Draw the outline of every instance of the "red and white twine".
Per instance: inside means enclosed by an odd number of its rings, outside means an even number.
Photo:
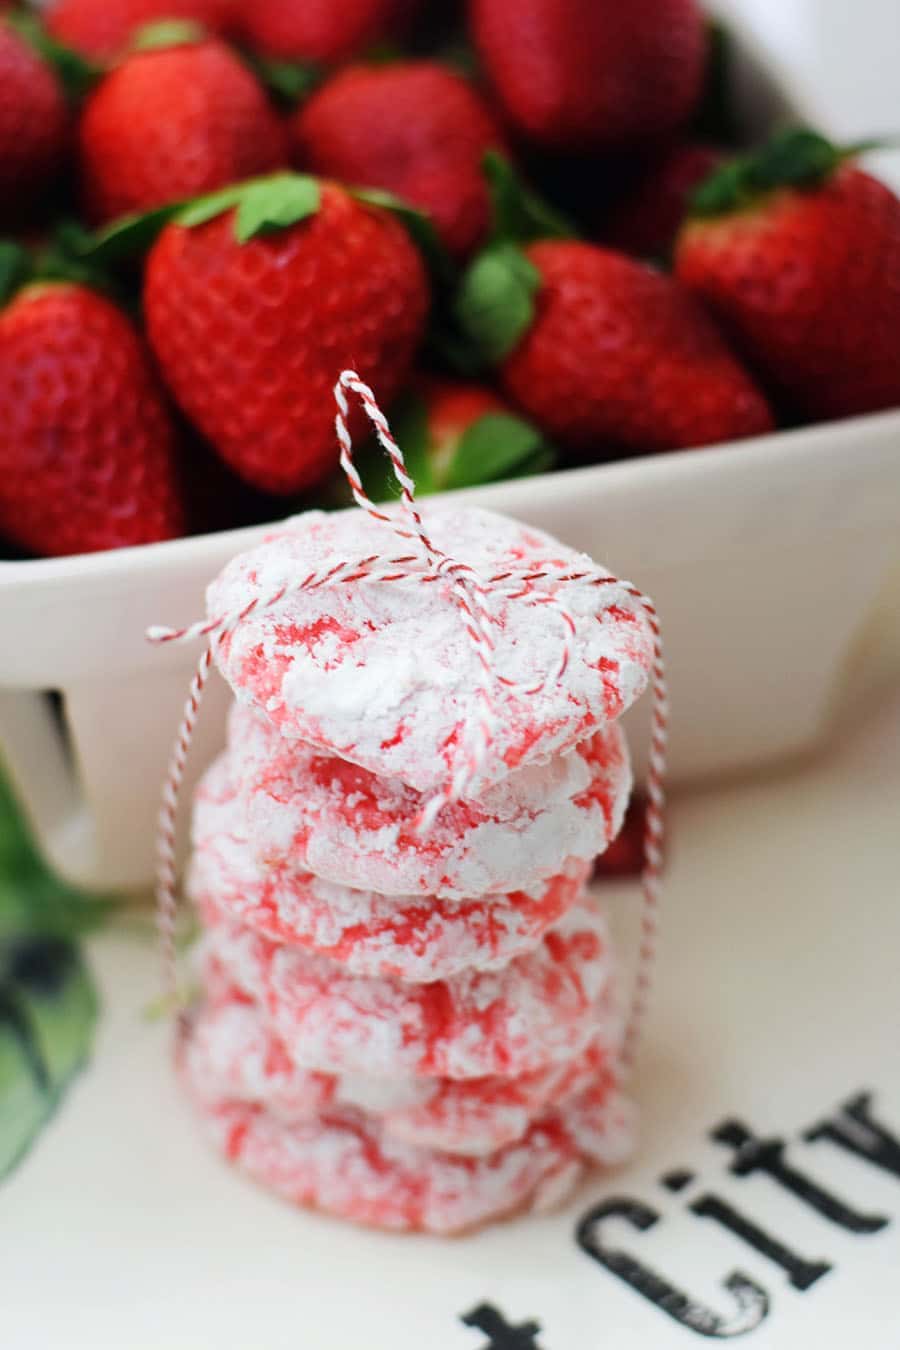
[[[632,1067],[648,1004],[656,955],[665,809],[664,789],[668,719],[668,702],[660,625],[653,602],[634,586],[596,568],[565,570],[552,564],[540,569],[510,568],[486,577],[439,549],[428,534],[416,503],[415,488],[400,450],[373,393],[354,371],[343,371],[334,389],[337,411],[335,422],[341,464],[357,505],[416,548],[393,557],[376,554],[353,560],[339,560],[328,568],[290,578],[268,592],[261,592],[241,608],[180,628],[152,627],[146,635],[155,644],[184,643],[207,639],[193,678],[163,787],[157,838],[157,917],[167,995],[178,1006],[176,935],[177,907],[176,838],[177,807],[188,753],[202,698],[217,646],[254,613],[265,611],[295,593],[363,582],[368,584],[448,582],[478,667],[475,718],[449,782],[425,805],[418,827],[426,831],[444,806],[463,797],[476,781],[491,750],[497,718],[495,691],[499,684],[532,696],[564,674],[570,659],[576,624],[557,594],[562,587],[577,585],[617,590],[633,597],[645,611],[653,636],[653,717],[647,783],[640,948],[632,998],[626,1022],[620,1059],[624,1071]],[[562,639],[558,667],[527,687],[513,682],[494,668],[495,644],[491,597],[499,595],[524,603],[549,607],[560,620]],[[402,515],[384,513],[367,497],[354,462],[348,422],[348,391],[358,397],[392,465],[404,510]],[[545,582],[553,585],[553,592],[533,589]]]

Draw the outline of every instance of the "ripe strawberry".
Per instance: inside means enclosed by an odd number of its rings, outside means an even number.
[[[64,95],[54,73],[25,40],[0,19],[0,213],[4,220],[18,219],[48,183],[63,157],[67,138],[68,116]]]
[[[27,286],[0,314],[0,533],[31,552],[53,555],[87,552],[172,538],[182,532],[184,522],[175,461],[175,432],[146,349],[128,319],[111,303],[86,287],[67,282]]]
[[[150,253],[145,280],[145,307],[150,337],[168,384],[187,415],[241,477],[264,490],[287,493],[317,484],[337,464],[332,388],[342,368],[352,364],[387,403],[403,385],[423,332],[428,305],[428,287],[423,264],[402,225],[386,211],[365,205],[337,186],[288,174],[236,189],[237,212],[226,211],[220,194],[209,209],[182,218],[200,224],[169,224]],[[365,417],[355,408],[351,427],[357,436],[366,430]]]
[[[193,20],[212,33],[227,34],[234,25],[234,0],[57,0],[48,11],[46,18],[47,28],[59,41],[85,56],[101,61],[115,59],[127,49],[129,41],[140,28],[160,20],[178,19]]]
[[[457,489],[542,471],[552,466],[555,455],[538,428],[517,415],[494,391],[481,384],[422,375],[391,409],[392,428],[420,496],[439,491]],[[366,489],[374,500],[388,500],[397,495],[396,481],[380,445],[370,444],[357,459]]]
[[[694,189],[723,163],[722,152],[704,143],[681,142],[654,156],[644,167],[638,180],[615,206],[609,216],[602,231],[605,242],[630,254],[650,258],[667,258],[679,229],[687,213],[689,200]]]
[[[704,20],[694,0],[506,0],[471,0],[471,25],[480,56],[510,121],[524,136],[540,144],[561,149],[612,149],[670,134],[687,121],[701,94],[706,48]]]
[[[710,306],[750,361],[801,413],[817,419],[839,417],[900,406],[900,200],[885,186],[857,168],[841,152],[812,132],[785,133],[757,156],[734,162],[701,187],[694,200],[695,216],[681,232],[676,251],[677,275]]]
[[[490,248],[470,267],[458,303],[459,318],[484,351],[498,361],[501,385],[512,400],[554,440],[574,450],[597,454],[604,450],[660,451],[735,439],[768,431],[773,421],[764,397],[728,350],[715,327],[686,290],[670,278],[621,254],[573,240],[541,240],[520,251],[508,243]]]
[[[405,0],[315,0],[253,0],[241,13],[242,36],[253,49],[272,57],[332,64],[350,58],[385,36],[393,27],[401,7],[410,8]]]
[[[628,805],[621,831],[603,853],[595,860],[594,880],[613,880],[640,876],[644,862],[644,838],[647,808],[647,799],[644,793],[638,789],[633,795]]]
[[[183,199],[274,169],[286,163],[287,146],[283,125],[253,75],[223,43],[212,39],[138,52],[127,57],[97,88],[86,103],[79,130],[79,151],[84,195],[89,214],[98,222]]]
[[[503,137],[489,108],[464,79],[435,62],[421,61],[377,66],[353,66],[336,75],[295,114],[291,127],[297,166],[350,183],[389,190],[430,215],[448,250],[457,257],[466,255],[483,240],[488,224],[488,192],[481,166],[486,149],[501,147]]]

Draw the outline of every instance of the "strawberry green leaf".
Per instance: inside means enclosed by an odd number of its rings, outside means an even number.
[[[134,35],[129,44],[130,52],[146,52],[199,43],[207,37],[207,33],[201,24],[189,20],[163,19],[142,26]]]
[[[38,251],[34,262],[33,275],[36,281],[65,281],[87,286],[105,293],[112,299],[121,300],[114,278],[103,260],[91,254],[92,236],[79,222],[65,219],[57,223],[52,233]]]
[[[463,330],[487,361],[494,363],[502,361],[515,346],[530,324],[534,315],[534,299],[541,283],[538,271],[519,249],[509,244],[498,244],[490,247],[474,260],[465,273],[455,304],[455,315]]]
[[[408,392],[397,400],[390,409],[390,423],[395,438],[402,452],[409,472],[415,482],[417,495],[426,495],[436,490],[428,453],[427,409],[424,400],[416,392]],[[374,502],[392,501],[399,496],[399,487],[389,459],[374,435],[361,449],[355,460],[366,491]],[[351,504],[345,498],[342,504]]]
[[[455,32],[439,48],[433,57],[443,65],[449,67],[470,81],[477,82],[482,78],[482,71],[478,57],[472,44],[461,33]]]
[[[192,228],[203,224],[236,207],[241,199],[245,184],[232,184],[213,192],[199,197],[187,203],[182,203],[172,208],[160,208],[160,212],[169,211],[168,219],[186,228]],[[152,216],[157,213],[147,213]]]
[[[394,434],[418,493],[426,495],[436,490],[433,471],[429,456],[429,442],[427,409],[424,399],[413,391],[397,400],[391,411],[392,426]],[[380,464],[385,477],[382,500],[389,500],[400,495],[400,488],[389,459],[378,444]]]
[[[562,214],[525,186],[507,158],[491,149],[483,156],[482,167],[488,183],[492,207],[492,240],[522,243],[541,238],[566,238],[574,236],[575,230]]]
[[[362,58],[366,65],[391,65],[404,59],[405,55],[403,48],[399,43],[388,38],[384,38],[371,44],[363,53]]]
[[[93,235],[84,233],[77,251],[82,258],[93,260],[101,265],[114,265],[146,253],[166,225],[176,218],[184,208],[184,203],[175,203],[156,208],[150,211],[121,217]]]
[[[230,185],[213,193],[200,197],[176,210],[172,218],[181,226],[192,228],[205,223],[236,207],[235,235],[240,243],[244,243],[261,233],[287,227],[313,214],[318,210],[320,195],[318,182],[314,178],[285,172]]]
[[[429,271],[436,280],[443,283],[450,283],[454,278],[454,266],[442,243],[433,223],[428,216],[399,197],[387,191],[373,188],[352,188],[352,195],[361,202],[388,210],[399,218],[421,253]]]
[[[543,471],[553,465],[554,454],[541,432],[527,421],[514,415],[500,412],[484,414],[467,428],[448,467],[443,486],[449,490],[477,485]]]
[[[102,65],[89,61],[77,52],[65,46],[49,34],[35,15],[25,12],[15,12],[6,16],[6,20],[54,70],[69,101],[76,102],[83,98],[106,72]]]
[[[237,207],[236,236],[242,243],[262,232],[286,227],[316,212],[319,204],[319,185],[316,179],[285,172],[230,185],[186,202],[171,203],[146,212],[122,217],[95,234],[83,234],[77,251],[79,256],[103,265],[114,265],[146,253],[166,225],[176,223],[187,228],[199,226]]]
[[[837,168],[842,158],[841,152],[824,137],[813,130],[798,127],[775,137],[754,157],[750,157],[749,163],[752,180],[763,190],[785,186],[802,186],[821,182]]]
[[[281,174],[246,184],[238,204],[235,231],[238,242],[244,243],[262,233],[288,227],[316,213],[320,203],[320,189],[317,180],[311,177],[291,174]]]
[[[242,54],[245,61],[261,83],[282,102],[291,106],[308,97],[324,77],[325,73],[322,67],[312,62],[287,61],[255,54]]]
[[[691,192],[689,199],[689,215],[694,216],[714,216],[736,210],[747,204],[753,198],[747,187],[745,162],[741,159],[735,159],[716,169]]]
[[[806,128],[791,128],[779,133],[761,148],[749,154],[737,157],[716,170],[696,188],[690,199],[690,211],[693,216],[708,217],[735,211],[749,206],[766,194],[784,187],[811,188],[825,181],[847,157],[864,149],[872,148],[873,142],[841,150],[817,132]]]
[[[0,305],[4,304],[12,297],[14,293],[29,281],[33,273],[33,265],[31,257],[27,250],[14,240],[0,239]]]

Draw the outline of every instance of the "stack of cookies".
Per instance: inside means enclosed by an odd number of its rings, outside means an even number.
[[[630,1145],[629,1110],[616,1084],[621,1032],[615,997],[615,965],[602,908],[584,888],[592,863],[621,827],[632,780],[619,718],[646,685],[654,648],[645,612],[625,588],[570,587],[556,597],[545,579],[595,565],[543,534],[486,511],[444,505],[422,513],[434,544],[488,577],[514,571],[522,580],[490,591],[494,681],[490,751],[460,800],[449,801],[423,829],[429,801],[451,778],[470,737],[479,673],[449,578],[433,571],[398,579],[360,579],[287,594],[277,605],[251,607],[252,600],[345,560],[385,555],[387,526],[360,511],[299,516],[230,564],[209,590],[210,614],[247,612],[215,648],[218,666],[235,693],[226,750],[207,772],[196,794],[188,889],[206,928],[200,955],[203,1003],[194,1010],[179,1052],[182,1074],[216,1145],[259,1181],[294,1201],[385,1228],[455,1233],[511,1211],[557,1202],[589,1164],[618,1162]],[[529,604],[532,571],[550,600]]]

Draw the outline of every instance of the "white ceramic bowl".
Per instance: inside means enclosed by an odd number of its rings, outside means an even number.
[[[642,458],[477,489],[465,496],[548,529],[652,594],[663,616],[671,672],[673,777],[683,779],[744,769],[808,749],[825,734],[842,670],[900,558],[900,412],[777,434],[744,443]],[[162,776],[196,656],[186,648],[153,649],[142,636],[151,623],[182,624],[202,615],[204,586],[228,558],[263,532],[254,528],[99,555],[0,564],[0,746],[47,856],[65,876],[87,885],[141,887],[152,879],[153,832]],[[736,81],[747,126],[759,130],[789,112],[801,118],[745,40]],[[221,742],[225,692],[215,681],[203,711],[191,761],[194,776]]]

